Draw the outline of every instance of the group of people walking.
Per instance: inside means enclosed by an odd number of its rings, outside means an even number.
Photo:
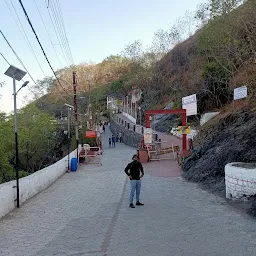
[[[116,135],[111,135],[113,136],[109,138],[109,148],[115,148],[115,144],[118,142],[122,143],[123,141],[123,135],[120,131],[120,133],[115,136]]]

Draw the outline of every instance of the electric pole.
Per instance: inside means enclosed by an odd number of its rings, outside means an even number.
[[[76,85],[77,87],[76,78],[76,73],[77,72],[73,71],[73,81],[74,97],[74,105],[75,121],[75,129],[76,139],[77,155],[77,161],[79,160],[78,151],[79,142],[78,129],[78,113],[77,104],[77,100]]]
[[[70,169],[70,155],[69,157],[70,151],[70,115],[71,109],[72,108],[68,107],[68,115],[67,119],[68,125],[68,172]]]
[[[91,106],[91,81],[92,80],[88,79],[89,91],[88,107],[87,111],[89,119],[89,126],[87,127],[88,129],[92,129],[92,121]]]

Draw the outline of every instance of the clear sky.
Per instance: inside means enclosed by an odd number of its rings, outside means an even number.
[[[168,29],[177,19],[185,14],[186,10],[193,11],[202,0],[98,0],[91,1],[87,0],[49,0],[50,5],[59,1],[62,11],[67,35],[75,65],[87,61],[100,62],[106,57],[112,54],[119,54],[124,48],[124,46],[138,39],[146,46],[151,44],[154,34],[159,28]],[[27,21],[18,0],[0,0],[0,28],[3,32],[19,56],[34,79],[42,79],[44,75],[52,76],[52,73],[46,61]],[[24,5],[48,57],[55,71],[56,70],[65,66],[65,59],[63,55],[53,27],[51,21],[47,8],[48,0],[22,0]],[[0,55],[0,82],[6,81],[2,88],[0,86],[0,110],[7,112],[13,111],[12,83],[12,79],[3,74],[9,66]],[[1,35],[0,36],[0,51],[11,64],[19,68],[23,69]],[[19,28],[20,25],[13,7],[14,6],[18,16],[29,39],[33,49],[42,67],[42,72],[36,60],[31,52],[26,40]],[[30,98],[32,94],[27,88],[23,88],[19,93],[18,98],[18,108],[24,104],[23,99],[24,95]],[[35,3],[36,1],[60,60],[57,58],[53,48],[36,7]],[[24,79],[32,82],[27,74]],[[18,89],[22,82],[17,82]],[[17,22],[13,20],[13,15]]]

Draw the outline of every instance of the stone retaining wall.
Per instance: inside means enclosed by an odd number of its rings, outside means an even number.
[[[132,147],[136,147],[137,149],[137,146],[140,141],[143,137],[143,136],[137,133],[132,130],[133,127],[130,127],[130,129],[126,128],[120,124],[116,123],[115,121],[111,120],[110,124],[110,128],[111,132],[115,135],[119,134],[121,132],[124,134],[123,141],[126,144]]]

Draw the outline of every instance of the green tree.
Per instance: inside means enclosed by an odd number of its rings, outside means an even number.
[[[14,149],[14,137],[11,123],[10,122],[6,120],[6,116],[5,114],[1,112],[0,119],[0,142],[1,140],[0,147],[0,183],[1,183],[12,180],[15,177],[13,168],[11,165],[9,160],[13,157]]]
[[[235,9],[241,4],[245,2],[247,0],[209,0],[205,3],[201,3],[203,4],[198,5],[195,17],[198,20],[204,25],[211,19],[215,19],[229,13]]]
[[[226,14],[230,13],[233,10],[240,4],[244,1],[241,0],[210,0],[209,3],[211,14],[212,17],[217,17]]]
[[[39,110],[34,104],[30,104],[24,108],[20,111],[18,116],[19,122],[19,137],[20,157],[20,161],[21,167],[31,173],[41,169],[45,162],[49,157],[54,157],[53,152],[56,144],[57,128],[57,124],[55,119],[51,116]]]
[[[223,67],[223,66],[216,62],[209,62],[205,67],[203,74],[204,81],[206,86],[209,91],[209,93],[214,102],[216,107],[222,107],[223,104],[227,103],[227,102],[229,98],[229,73]]]

